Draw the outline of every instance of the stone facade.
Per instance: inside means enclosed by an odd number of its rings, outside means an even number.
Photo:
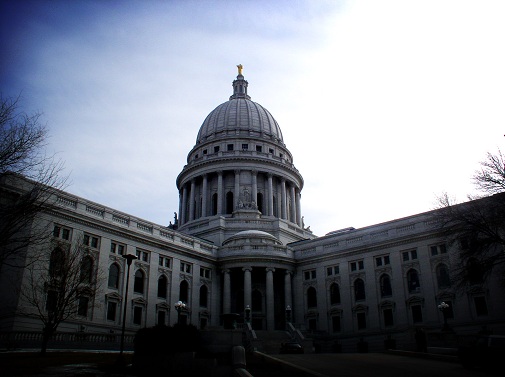
[[[64,192],[53,192],[55,205],[49,208],[38,221],[53,230],[53,238],[70,243],[86,234],[94,265],[104,277],[103,291],[95,298],[98,304],[61,325],[59,331],[118,334],[121,328],[126,282],[125,253],[138,256],[131,266],[125,329],[131,334],[141,327],[176,323],[179,318],[173,304],[179,300],[187,303],[180,315],[182,320],[202,328],[220,327],[222,314],[237,313],[244,319],[248,307],[253,328],[259,330],[283,330],[289,321],[302,330],[328,340],[344,350],[355,351],[357,342],[367,342],[371,349],[382,349],[387,341],[406,349],[415,348],[415,329],[440,329],[444,319],[438,307],[443,300],[450,305],[448,321],[452,328],[462,333],[475,333],[484,326],[496,332],[504,331],[505,300],[498,277],[492,277],[486,284],[463,293],[451,287],[450,274],[458,259],[458,247],[449,247],[429,212],[360,229],[348,228],[318,238],[304,226],[301,208],[302,177],[293,164],[293,157],[284,143],[279,125],[268,111],[249,99],[247,82],[240,72],[233,84],[233,93],[229,100],[211,112],[199,130],[196,143],[176,181],[181,196],[177,221],[167,228]],[[0,318],[1,332],[39,330],[42,324],[18,313],[23,304],[16,293],[25,277],[13,278],[6,269],[0,276],[3,301]],[[3,176],[1,182],[3,192],[24,190],[19,177]],[[17,289],[8,288],[7,280]]]

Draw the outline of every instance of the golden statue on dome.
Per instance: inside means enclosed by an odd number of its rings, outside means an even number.
[[[242,74],[243,67],[242,64],[238,64],[240,65],[237,65],[238,71],[238,75],[241,76]]]

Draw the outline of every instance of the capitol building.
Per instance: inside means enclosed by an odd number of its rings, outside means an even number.
[[[223,315],[234,313],[240,329],[249,327],[256,332],[260,345],[262,333],[281,332],[313,341],[323,351],[336,344],[343,352],[355,352],[358,342],[366,342],[370,350],[383,350],[386,343],[404,349],[416,349],[415,331],[439,331],[445,322],[457,333],[476,333],[482,329],[499,332],[505,329],[505,298],[497,277],[467,291],[457,290],[451,282],[452,270],[458,260],[458,244],[448,244],[431,211],[358,229],[348,228],[317,237],[304,223],[301,194],[305,183],[284,140],[280,125],[265,107],[251,100],[248,83],[240,65],[229,99],[210,112],[196,133],[196,142],[175,182],[179,191],[179,207],[170,226],[160,225],[62,191],[54,191],[55,203],[41,218],[51,230],[51,237],[60,242],[84,241],[88,249],[87,262],[104,279],[100,293],[81,304],[78,313],[61,324],[57,331],[69,333],[119,334],[124,319],[127,334],[134,334],[138,329],[162,324],[172,325],[180,321],[194,325],[203,331],[223,328]],[[3,297],[17,303],[8,310],[4,304],[0,319],[0,331],[4,333],[40,331],[43,324],[17,310],[24,304],[15,289],[5,292],[5,280],[10,279],[5,273],[0,278],[4,286]],[[16,183],[4,177],[0,183],[2,190],[20,190]],[[127,282],[127,253],[135,256]],[[13,282],[20,288],[26,274]],[[450,306],[445,313],[438,306],[443,302]],[[185,304],[177,312],[174,304],[180,301]]]

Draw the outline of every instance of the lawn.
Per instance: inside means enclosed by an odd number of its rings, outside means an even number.
[[[44,356],[37,352],[8,352],[4,353],[0,353],[1,376],[27,376],[44,374],[50,372],[53,368],[68,365],[85,364],[89,365],[101,375],[128,375],[128,371],[126,368],[117,366],[118,353],[66,352],[49,352]],[[131,364],[132,354],[125,354],[125,364]],[[62,369],[62,375],[71,376],[72,373],[64,373],[64,369]],[[89,376],[94,375],[91,373],[86,374],[79,374]]]

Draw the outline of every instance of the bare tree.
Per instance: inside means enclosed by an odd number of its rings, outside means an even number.
[[[101,287],[103,277],[98,268],[98,254],[90,250],[83,242],[83,236],[72,244],[64,241],[50,241],[50,247],[45,247],[44,257],[37,256],[33,262],[27,268],[27,275],[21,288],[20,296],[23,303],[20,307],[20,312],[24,315],[37,318],[43,323],[43,333],[41,349],[41,353],[46,353],[48,342],[55,333],[59,325],[66,320],[78,317],[87,317],[96,304],[95,298]]]
[[[473,180],[481,196],[468,196],[469,202],[457,204],[445,194],[439,199],[439,210],[434,213],[448,239],[450,244],[458,248],[460,253],[459,263],[454,270],[452,278],[456,286],[461,288],[484,282],[493,273],[497,273],[500,277],[505,279],[505,160],[499,149],[497,154],[488,153],[487,158],[481,164],[481,169],[475,172]]]
[[[53,204],[51,193],[53,189],[63,189],[67,178],[61,176],[63,164],[52,156],[45,155],[45,149],[48,136],[47,127],[40,122],[41,114],[37,113],[29,115],[20,110],[19,98],[13,99],[0,97],[0,227],[0,272],[4,266],[19,268],[25,267],[25,262],[24,254],[28,246],[43,243],[50,234],[47,229],[32,226],[43,209]]]

